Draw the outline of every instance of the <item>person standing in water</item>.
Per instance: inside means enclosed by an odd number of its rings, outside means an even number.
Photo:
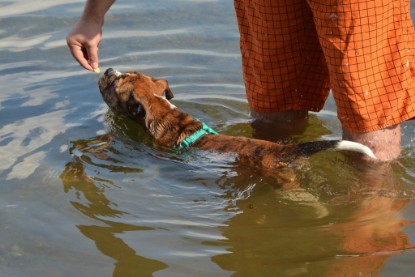
[[[371,148],[380,161],[390,161],[397,158],[401,151],[401,132],[400,123],[415,117],[415,33],[411,17],[409,0],[351,0],[347,1],[331,0],[234,0],[240,35],[240,45],[242,56],[243,72],[248,102],[254,119],[270,122],[276,126],[305,119],[309,111],[321,111],[331,89],[335,100],[339,119],[342,125],[343,139],[359,142]],[[101,39],[105,15],[116,0],[87,0],[83,13],[67,37],[67,43],[74,58],[87,70],[99,71],[98,46]]]

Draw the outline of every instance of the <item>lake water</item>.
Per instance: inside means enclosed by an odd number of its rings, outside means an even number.
[[[415,173],[414,122],[404,124],[403,155],[390,166],[366,166],[342,153],[326,152],[315,154],[296,173],[302,189],[284,190],[272,178],[235,164],[225,157],[192,151],[183,155],[171,153],[157,146],[139,125],[108,111],[97,89],[98,75],[82,70],[71,57],[64,38],[82,11],[84,1],[54,0],[31,1],[9,0],[0,3],[0,276],[294,276],[412,276],[415,269],[413,245],[415,238]],[[111,66],[119,70],[137,69],[153,76],[168,79],[175,96],[174,104],[204,121],[221,133],[242,136],[274,136],[273,132],[256,133],[251,125],[242,82],[237,26],[232,1],[213,0],[139,1],[118,1],[107,16],[103,40],[100,46],[101,70]],[[302,131],[278,140],[298,142],[339,138],[342,133],[330,98],[322,112],[312,115]]]

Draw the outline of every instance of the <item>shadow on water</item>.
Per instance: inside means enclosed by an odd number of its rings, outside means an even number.
[[[156,260],[144,258],[144,255],[140,255],[125,242],[121,239],[117,238],[117,234],[121,234],[126,232],[143,231],[150,231],[152,228],[119,222],[110,219],[117,219],[126,213],[117,209],[117,203],[110,201],[105,194],[106,188],[116,185],[112,181],[101,178],[96,174],[88,174],[87,169],[88,165],[115,172],[130,173],[139,173],[143,170],[116,166],[119,161],[110,158],[103,152],[112,150],[110,145],[111,141],[111,136],[101,136],[90,140],[80,140],[75,142],[71,152],[78,151],[85,153],[92,153],[92,158],[85,155],[74,156],[73,161],[67,164],[64,171],[60,176],[63,184],[64,191],[67,193],[74,190],[76,197],[71,202],[74,208],[86,216],[92,219],[98,223],[97,225],[79,225],[77,226],[83,235],[95,242],[97,248],[105,255],[115,260],[113,276],[147,276],[156,271],[166,268],[167,265]],[[96,159],[103,163],[96,163],[91,160]]]
[[[390,258],[398,256],[407,250],[415,248],[404,229],[413,223],[413,219],[405,219],[404,208],[412,201],[414,192],[411,184],[415,183],[414,176],[406,176],[409,180],[401,180],[409,161],[405,159],[392,165],[382,164],[371,165],[362,163],[359,158],[334,152],[315,154],[294,172],[299,186],[285,189],[272,174],[265,176],[245,167],[235,164],[226,156],[226,162],[233,165],[226,167],[220,162],[211,179],[203,179],[203,173],[195,184],[191,172],[183,174],[190,179],[181,185],[204,186],[220,191],[215,197],[223,200],[226,204],[216,212],[230,214],[218,228],[221,234],[221,239],[199,240],[200,246],[208,245],[223,249],[217,254],[211,254],[211,260],[225,272],[239,276],[335,276],[339,271],[345,276],[371,276],[380,274]],[[200,163],[209,163],[210,157],[196,152],[185,158],[166,153],[163,149],[153,150],[144,145],[154,146],[141,127],[127,119],[107,113],[106,119],[112,133],[93,138],[74,141],[71,150],[73,161],[67,164],[61,176],[65,192],[73,195],[71,203],[77,210],[98,223],[91,225],[77,225],[83,235],[93,241],[101,253],[115,260],[114,276],[147,276],[161,270],[168,270],[170,263],[161,256],[153,260],[151,252],[138,252],[117,235],[129,232],[155,232],[157,228],[146,224],[124,224],[123,216],[141,217],[139,209],[132,214],[121,210],[119,203],[109,200],[106,192],[119,185],[119,174],[136,178],[138,184],[146,169],[131,162],[135,154],[151,151],[166,158],[167,163],[172,162],[190,166]],[[319,119],[312,119],[311,123],[314,130]],[[136,153],[132,153],[129,144],[134,145]],[[167,179],[176,174],[165,173]],[[183,226],[179,236],[189,227]],[[318,134],[325,133],[322,125]],[[181,212],[177,211],[174,216],[179,218]],[[194,254],[200,251],[195,245]],[[154,235],[153,240],[163,239]],[[211,232],[211,228],[206,228],[205,232]],[[204,201],[214,201],[207,197]],[[143,197],[153,198],[152,194]],[[223,158],[213,155],[217,160]],[[209,208],[203,211],[209,213]]]

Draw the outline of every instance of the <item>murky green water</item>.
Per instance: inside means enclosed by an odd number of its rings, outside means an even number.
[[[415,210],[415,173],[414,122],[404,124],[404,151],[401,159],[388,168],[364,166],[340,153],[329,152],[316,154],[296,173],[304,190],[281,190],[273,178],[236,165],[227,158],[193,151],[184,155],[175,155],[156,146],[141,127],[126,119],[109,113],[96,86],[97,75],[83,71],[70,56],[64,38],[82,10],[83,1],[53,0],[31,1],[11,0],[0,2],[0,268],[1,276],[339,276],[412,276],[414,270]],[[242,83],[237,30],[232,1],[140,1],[117,1],[107,18],[100,50],[102,69],[111,66],[120,70],[137,69],[154,76],[167,78],[176,96],[174,104],[203,120],[222,133],[244,136],[260,136],[252,129]],[[280,140],[305,141],[340,137],[340,126],[336,118],[334,105],[331,99],[322,113],[311,115],[308,124],[300,133]],[[261,136],[278,136],[267,132]]]

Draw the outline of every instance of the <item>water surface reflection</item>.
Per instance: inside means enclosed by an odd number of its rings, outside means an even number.
[[[229,227],[223,228],[224,236],[229,239],[226,243],[229,253],[212,258],[223,268],[245,275],[254,275],[260,272],[265,275],[292,276],[336,276],[341,272],[341,276],[375,276],[380,275],[388,259],[414,247],[403,228],[414,222],[401,216],[402,211],[412,198],[396,184],[392,185],[385,177],[393,171],[383,166],[355,168],[354,172],[357,176],[348,186],[347,190],[343,191],[330,188],[328,192],[321,188],[316,190],[309,187],[308,191],[316,197],[298,197],[295,191],[282,192],[265,183],[256,186],[247,198],[236,202],[237,207],[242,211],[227,222]],[[226,186],[235,186],[247,180],[244,175],[225,179]],[[287,193],[292,193],[291,197],[287,197]],[[343,170],[337,166],[337,171]],[[354,173],[348,169],[347,173]],[[325,175],[330,178],[336,177]]]
[[[295,172],[299,187],[288,189],[272,174],[264,175],[232,162],[232,157],[223,157],[212,154],[205,157],[196,151],[182,157],[161,149],[153,151],[145,145],[153,146],[151,140],[139,126],[125,118],[113,116],[110,112],[106,117],[113,133],[73,142],[71,150],[73,161],[67,164],[61,176],[65,192],[72,195],[71,204],[80,212],[97,222],[91,225],[78,225],[79,230],[88,238],[94,241],[99,251],[115,260],[114,276],[150,275],[156,272],[168,275],[178,269],[169,269],[169,265],[184,263],[189,260],[208,256],[222,271],[210,264],[200,271],[202,275],[206,273],[246,275],[317,276],[332,276],[341,271],[346,276],[367,276],[380,274],[388,260],[414,247],[404,229],[414,221],[406,218],[401,213],[414,197],[408,184],[400,180],[395,172],[404,169],[400,164],[389,165],[385,164],[365,165],[357,157],[346,156],[341,153],[321,153],[314,156]],[[153,210],[162,207],[176,211],[171,213],[158,209],[157,219],[152,220],[147,213],[142,214],[143,202],[136,206],[141,208],[130,212],[122,209],[129,200],[124,198],[122,204],[107,197],[113,189],[122,191],[128,182],[132,182],[137,186],[154,186],[155,180],[165,182],[167,178],[160,169],[163,163],[150,167],[144,163],[140,167],[136,159],[148,159],[144,151],[150,151],[159,162],[174,163],[187,170],[181,177],[188,178],[192,175],[189,171],[198,171],[196,179],[182,180],[180,186],[173,184],[160,185],[155,189],[144,188],[142,198],[147,198],[149,202],[162,201],[159,205],[153,205]],[[167,247],[165,255],[154,255],[154,248],[148,246],[148,242],[137,240],[141,237],[148,237],[155,245],[159,241],[171,242],[171,235],[162,231],[171,232],[176,229],[175,238],[182,243],[192,238],[193,246],[181,246],[182,250]],[[182,198],[181,189],[188,186],[199,194],[191,193]],[[202,221],[191,223],[188,218],[210,219],[208,223]],[[311,119],[311,125],[317,129],[318,119]],[[133,234],[130,239],[122,238],[126,233]],[[143,248],[151,251],[138,251],[134,248]],[[149,235],[137,235],[139,231]],[[132,143],[136,149],[130,149]],[[180,179],[180,173],[174,177]]]
[[[122,234],[127,232],[144,231],[152,230],[152,228],[119,222],[115,220],[126,213],[116,209],[117,203],[112,202],[105,196],[105,186],[100,183],[109,181],[88,176],[85,171],[85,167],[77,156],[73,162],[67,164],[64,171],[61,176],[65,192],[74,191],[77,199],[70,202],[79,212],[96,221],[96,225],[79,225],[77,226],[82,234],[93,241],[100,252],[114,260],[114,267],[113,276],[149,276],[154,272],[166,268],[167,265],[156,260],[145,258],[145,254],[141,255],[133,249],[122,239],[117,237],[118,234]]]

